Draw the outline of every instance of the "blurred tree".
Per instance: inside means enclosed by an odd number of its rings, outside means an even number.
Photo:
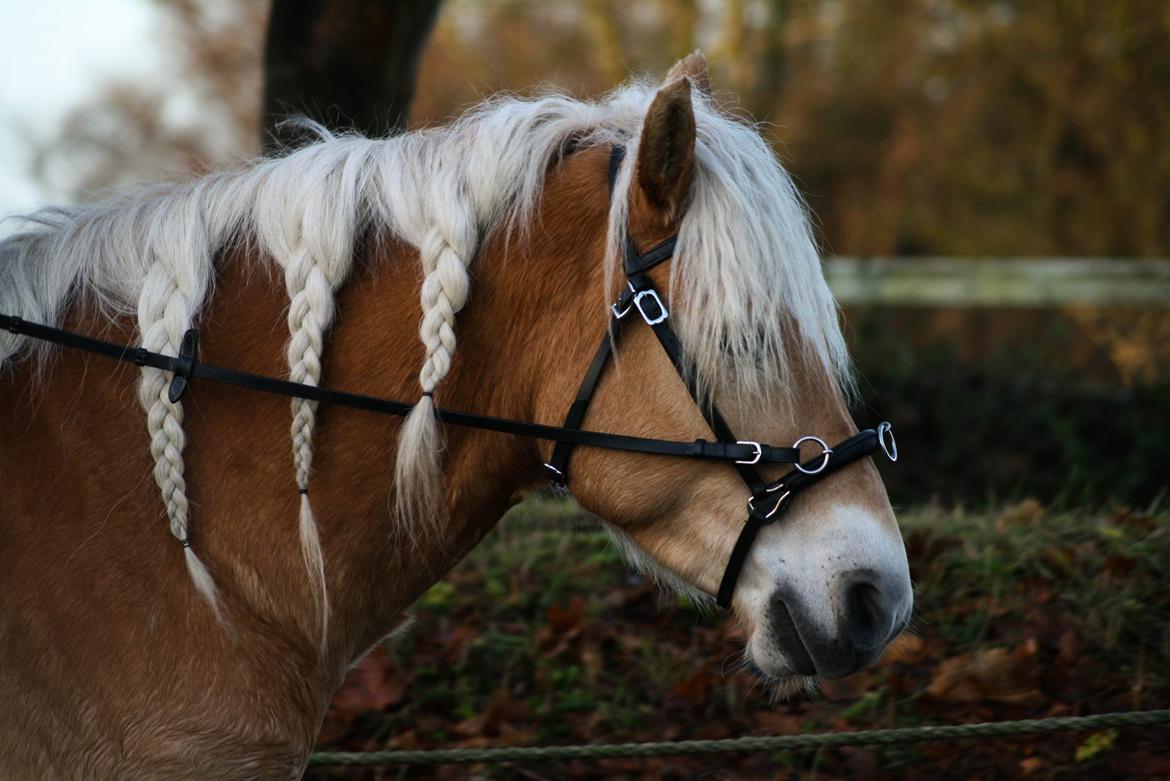
[[[259,35],[267,19],[267,3],[262,0],[231,2],[200,2],[196,0],[151,0],[159,12],[161,46],[174,63],[175,73],[164,73],[156,83],[115,79],[98,86],[91,99],[68,112],[57,135],[41,142],[35,150],[36,174],[53,189],[80,201],[108,188],[151,179],[179,176],[236,161],[255,153],[258,124],[260,69]]]
[[[610,89],[632,72],[663,73],[678,56],[700,46],[711,56],[715,92],[764,123],[813,207],[827,250],[847,254],[1170,255],[1170,31],[1170,6],[1160,0],[1042,0],[728,0],[718,3],[689,0],[450,0],[421,59],[402,39],[418,41],[435,18],[436,0],[413,3],[370,0],[277,0],[270,41],[266,123],[287,110],[299,110],[333,125],[346,120],[377,136],[402,125],[401,112],[417,69],[418,83],[410,113],[414,125],[434,124],[494,92],[549,84],[584,96]],[[259,134],[260,37],[267,13],[261,0],[153,0],[168,20],[166,36],[182,74],[167,85],[111,84],[67,119],[60,137],[45,145],[44,172],[80,190],[251,155]]]
[[[290,114],[309,117],[332,129],[356,129],[370,136],[381,136],[405,129],[414,92],[419,59],[434,23],[441,0],[273,0],[264,63],[262,147],[267,151],[305,140],[303,130],[294,125],[279,125]]]
[[[785,137],[831,248],[842,253],[1153,255],[1168,253],[1170,202],[1164,194],[1170,172],[1170,40],[1170,6],[1153,0],[1033,2],[987,2],[980,0],[897,0],[888,3],[802,4],[799,11],[820,13],[826,21],[821,39],[805,57],[795,45],[786,52],[792,68],[769,113],[793,124]]]
[[[376,136],[400,127],[410,84],[418,77],[410,112],[411,126],[437,124],[497,91],[553,87],[588,97],[612,88],[632,74],[663,74],[679,56],[701,46],[710,57],[715,95],[734,111],[759,119],[811,205],[825,250],[841,254],[1170,255],[1170,5],[1161,0],[551,0],[447,0],[424,52],[394,44],[409,31],[429,29],[438,0],[423,0],[416,6],[384,0],[277,0],[270,37],[285,29],[289,40],[267,48],[270,83],[265,99],[265,123],[287,110],[302,110],[332,126],[349,119]],[[1165,391],[1092,400],[1076,387],[1163,384],[1170,373],[1170,310],[1079,309],[1018,312],[969,309],[905,313],[882,310],[859,335],[867,349],[857,354],[870,394],[928,451],[954,455],[931,479],[982,495],[983,478],[965,480],[966,452],[1004,444],[979,440],[982,431],[1016,431],[1011,460],[990,483],[1012,492],[1022,463],[1082,464],[1106,484],[1139,497],[1165,444],[1155,411],[1165,407]],[[115,82],[101,86],[41,148],[42,174],[76,197],[99,188],[221,166],[254,155],[260,135],[262,48],[268,5],[262,0],[152,0],[165,21],[159,44],[177,65],[155,83]],[[1119,441],[1131,444],[1117,472],[1101,471],[1097,455]],[[954,352],[956,359],[931,362],[932,344]],[[995,387],[968,378],[999,376]],[[854,310],[854,325],[865,328],[865,313]]]

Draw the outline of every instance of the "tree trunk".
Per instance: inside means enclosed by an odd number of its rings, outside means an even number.
[[[298,126],[279,126],[284,118],[306,116],[333,130],[355,129],[369,136],[386,136],[406,129],[420,56],[433,27],[441,0],[273,0],[266,43],[261,147],[267,153],[308,140],[311,136]]]

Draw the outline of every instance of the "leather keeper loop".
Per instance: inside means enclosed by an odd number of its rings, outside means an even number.
[[[185,333],[181,343],[178,357],[175,359],[173,375],[168,391],[168,400],[172,403],[178,403],[186,391],[188,387],[197,362],[196,358],[198,347],[198,331],[192,328]]]

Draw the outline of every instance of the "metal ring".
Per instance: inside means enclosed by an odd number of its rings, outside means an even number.
[[[882,422],[877,429],[877,433],[879,444],[892,463],[898,461],[898,452],[895,438],[892,432],[892,425],[888,422]],[[888,446],[886,440],[887,434],[889,441]]]
[[[819,444],[822,449],[823,460],[817,468],[811,469],[806,469],[799,463],[794,464],[795,468],[799,471],[806,474],[816,474],[824,470],[828,465],[832,451],[825,441],[816,436],[809,435],[800,438],[793,444],[793,448],[799,449],[801,444],[806,441],[813,441]]]

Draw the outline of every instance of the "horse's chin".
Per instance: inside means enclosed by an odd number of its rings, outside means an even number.
[[[771,670],[766,670],[757,664],[748,653],[745,660],[744,669],[758,679],[769,696],[774,703],[791,700],[801,696],[806,696],[810,695],[819,689],[819,678],[815,675],[807,675],[794,672],[782,666]]]

